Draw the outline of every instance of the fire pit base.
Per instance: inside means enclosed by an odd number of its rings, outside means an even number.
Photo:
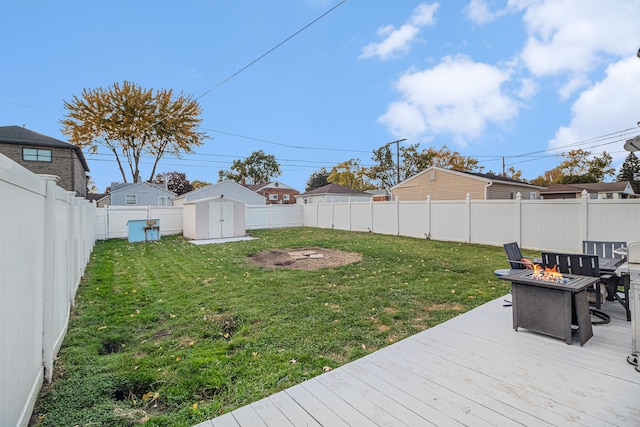
[[[564,339],[567,344],[573,344],[573,333],[577,330],[581,345],[587,342],[593,334],[586,289],[592,286],[600,280],[596,277],[565,275],[570,280],[565,283],[548,282],[543,280],[535,280],[528,277],[527,271],[500,277],[501,280],[506,280],[512,282],[513,326],[516,331],[521,328],[551,336]]]

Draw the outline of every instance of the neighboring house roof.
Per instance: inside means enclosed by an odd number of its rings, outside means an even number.
[[[346,194],[361,195],[370,196],[367,193],[347,187],[336,184],[331,183],[326,185],[306,192],[299,196],[311,195],[332,194]]]
[[[108,195],[105,193],[88,193],[86,198],[90,201],[97,201],[103,198]]]
[[[434,170],[439,170],[444,172],[462,175],[466,176],[486,182],[501,182],[514,185],[538,189],[539,190],[546,188],[530,184],[514,179],[488,173],[481,173],[455,170],[443,168],[435,166],[432,166],[428,168],[392,187],[392,190],[398,187],[402,186],[424,174]]]
[[[110,192],[111,194],[126,190],[129,192],[137,189],[134,187],[149,186],[154,187],[159,190],[165,192],[171,196],[176,196],[176,193],[173,192],[166,189],[162,185],[146,182],[142,182],[138,183],[112,183],[111,191]],[[117,188],[113,188],[114,184]]]
[[[272,182],[265,183],[250,185],[246,185],[246,189],[247,188],[255,192],[268,188],[288,189],[292,190],[297,191],[297,190],[278,181],[274,181]]]
[[[0,143],[7,143],[22,144],[34,146],[59,148],[72,149],[75,151],[85,171],[89,171],[89,168],[81,148],[77,146],[27,129],[19,126],[0,126]]]
[[[234,181],[230,180],[226,180],[221,182],[196,189],[176,197],[174,201],[188,198],[192,201],[198,199],[199,195],[202,195],[201,198],[208,198],[212,196],[206,194],[217,187],[228,186],[232,186],[236,190],[250,194],[254,197],[258,197],[263,200],[267,200],[263,196]]]
[[[629,182],[627,181],[620,181],[622,182],[600,183],[587,183],[565,184],[551,184],[548,188],[541,190],[541,194],[571,194],[580,193],[584,190],[586,190],[590,193],[598,193],[607,192],[631,194],[635,194]]]

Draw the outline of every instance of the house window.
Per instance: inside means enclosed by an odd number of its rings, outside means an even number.
[[[278,194],[269,194],[269,200],[276,201],[278,200]]]
[[[537,194],[534,192],[530,192],[530,194],[529,199],[532,200],[536,200],[537,198]]]
[[[134,194],[128,194],[126,195],[125,196],[125,205],[135,205],[136,203],[136,195]]]
[[[52,155],[51,150],[43,149],[23,148],[23,155],[22,157],[24,161],[49,162],[53,161],[52,160]]]
[[[285,201],[289,201],[290,199],[290,195],[288,194],[284,194],[283,196],[283,200]]]
[[[168,206],[168,200],[166,196],[158,196],[158,206]]]

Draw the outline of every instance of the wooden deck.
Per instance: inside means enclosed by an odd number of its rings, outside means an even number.
[[[618,302],[606,302],[602,309],[612,316],[609,325],[594,325],[594,335],[582,348],[576,337],[572,346],[562,340],[522,330],[515,332],[512,327],[511,307],[504,307],[500,298],[451,320],[329,372],[229,413],[202,423],[197,427],[252,426],[375,426],[380,425],[435,426],[504,426],[515,425],[536,426],[595,425],[640,426],[640,373],[625,361],[631,350],[631,329]]]

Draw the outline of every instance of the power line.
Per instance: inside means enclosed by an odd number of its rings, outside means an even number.
[[[284,147],[288,148],[310,150],[332,151],[343,152],[366,153],[372,153],[372,151],[356,150],[339,149],[322,147],[306,146],[299,146],[286,144],[253,137],[212,129],[207,128],[203,128],[203,130],[207,130],[213,132],[230,136],[246,139]]]
[[[347,1],[343,0],[321,15],[294,33],[278,44],[267,51],[246,65],[235,72],[225,79],[196,98],[195,99],[196,101],[205,96],[211,92],[229,81],[233,78],[253,65],[277,49],[302,32],[323,18],[334,10],[341,5]]]

